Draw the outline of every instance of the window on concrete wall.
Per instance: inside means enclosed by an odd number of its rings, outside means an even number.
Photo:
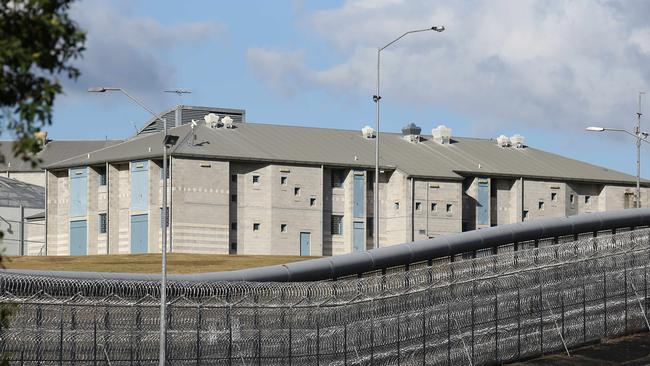
[[[286,233],[287,231],[287,224],[281,224],[280,226],[280,230],[282,233]]]
[[[237,230],[237,224],[236,222],[232,222],[230,227],[232,231],[233,230]]]
[[[331,171],[331,183],[332,187],[342,187],[345,179],[345,170],[341,169],[336,169]]]
[[[574,194],[570,194],[570,202],[571,204],[575,204],[575,198]]]
[[[237,175],[231,175],[231,182],[236,183],[237,181]]]
[[[556,202],[557,202],[557,193],[555,192],[551,192],[551,201]]]
[[[446,212],[448,213],[452,213],[453,211],[453,205],[451,204],[447,204],[446,207]]]
[[[591,196],[587,195],[584,200],[585,204],[589,204],[591,200]]]
[[[367,217],[367,222],[366,229],[367,237],[371,238],[374,237],[374,218],[372,217]]]
[[[238,195],[235,194],[231,195],[231,202],[237,202],[237,196]]]
[[[286,176],[281,176],[280,178],[280,182],[282,186],[286,186],[288,181],[288,177]]]
[[[107,176],[106,169],[105,167],[96,168],[99,175],[99,185],[102,186],[106,186],[107,184]]]
[[[544,210],[544,203],[543,201],[539,201],[538,204],[538,209],[540,210]]]
[[[102,234],[107,233],[107,214],[105,213],[100,213],[99,216],[99,232],[102,233]]]
[[[237,243],[235,242],[231,242],[230,245],[230,254],[237,254]]]
[[[342,235],[343,233],[343,216],[341,215],[332,215],[331,218],[331,234],[334,235]]]
[[[421,209],[421,202],[415,202],[415,210],[420,211]]]
[[[426,230],[422,229],[421,228],[418,232],[419,235],[426,235]]]
[[[301,188],[299,187],[294,187],[294,196],[300,196]]]
[[[260,223],[253,223],[253,231],[259,231],[260,229]]]
[[[528,219],[529,213],[529,211],[528,210],[524,210],[523,213],[523,220],[524,220]]]
[[[252,178],[252,182],[254,185],[258,185],[260,181],[260,176],[258,175],[253,175]]]
[[[436,212],[437,210],[437,203],[431,203],[431,211]]]
[[[315,197],[311,197],[310,200],[310,206],[313,206],[311,207],[315,206],[316,202],[316,198]]]
[[[400,206],[400,204],[397,200],[397,202],[394,202],[394,208],[395,210],[399,210]]]

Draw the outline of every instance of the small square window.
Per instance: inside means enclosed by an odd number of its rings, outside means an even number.
[[[231,182],[236,183],[237,181],[237,175],[231,175]]]
[[[237,230],[237,224],[236,222],[232,222],[230,226],[231,230]]]
[[[399,202],[394,202],[394,208],[395,210],[399,210],[400,204]]]
[[[419,235],[426,235],[426,230],[421,229],[418,231]]]
[[[437,211],[437,203],[431,203],[431,211],[435,211],[433,212]]]
[[[452,213],[453,209],[453,208],[452,204],[447,204],[446,207],[446,212],[448,213]]]
[[[315,206],[316,202],[316,198],[312,197],[311,199],[310,197],[310,206],[313,206],[311,207]]]
[[[281,224],[280,230],[282,233],[286,233],[287,231],[287,224]]]
[[[529,215],[529,211],[528,210],[524,210],[523,213],[523,219],[525,220],[527,219]]]
[[[258,175],[253,175],[252,178],[252,183],[255,184],[259,184],[260,178],[260,176]]]
[[[555,192],[551,192],[551,201],[556,202],[557,202],[557,193]]]
[[[584,200],[585,204],[589,204],[591,200],[591,196],[586,195]]]
[[[106,186],[107,184],[107,175],[105,166],[100,168],[98,168],[97,171],[99,175],[99,185],[102,186]]]
[[[238,195],[235,194],[231,195],[231,202],[237,202],[237,196]]]
[[[570,194],[570,202],[571,204],[575,204],[575,198],[574,194]]]
[[[415,210],[420,211],[421,209],[421,202],[415,202]]]
[[[284,176],[282,176],[280,180],[280,182],[282,186],[286,186],[287,185],[288,177]]]
[[[343,233],[343,216],[337,215],[332,215],[331,218],[331,234],[334,235],[342,235]]]
[[[230,242],[230,247],[231,251],[235,251],[236,253],[237,247],[237,243],[233,242],[231,244]]]
[[[294,196],[300,196],[301,188],[299,187],[294,187]]]
[[[538,204],[538,209],[540,210],[544,210],[544,204],[546,204],[542,201],[539,201]]]
[[[260,229],[260,223],[253,223],[253,231],[259,231]]]
[[[103,233],[107,233],[107,215],[106,213],[103,213],[99,214],[99,232],[103,234]]]

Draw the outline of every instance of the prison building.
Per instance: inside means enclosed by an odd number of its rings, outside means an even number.
[[[168,133],[180,138],[169,151],[170,161],[168,174],[169,216],[162,219],[162,132],[153,127],[124,142],[52,164],[47,166],[47,253],[53,255],[74,255],[161,252],[161,225],[169,225],[169,243],[171,252],[329,256],[373,248],[376,235],[381,246],[435,237],[447,234],[534,219],[633,207],[635,177],[526,146],[521,136],[487,139],[452,137],[450,129],[440,125],[425,136],[414,124],[406,126],[401,133],[381,133],[380,172],[378,181],[380,218],[378,234],[373,227],[374,168],[376,134],[369,126],[359,131],[236,122],[230,117],[200,119],[198,123],[171,123]],[[642,205],[647,207],[649,182],[643,180]]]
[[[40,186],[45,188],[45,174],[42,167],[55,162],[71,158],[86,153],[119,143],[121,140],[46,140],[45,144],[40,152],[36,154],[34,161],[26,161],[21,158],[14,155],[13,148],[13,141],[8,140],[0,141],[0,177],[5,177]]]
[[[28,220],[32,216],[42,214],[45,207],[45,191],[43,187],[0,176],[0,231],[2,235],[0,239],[0,250],[2,254],[11,256],[16,255],[38,254],[44,246],[44,220],[38,224]]]

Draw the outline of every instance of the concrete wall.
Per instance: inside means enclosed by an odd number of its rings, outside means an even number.
[[[70,199],[68,170],[63,170],[54,172],[48,171],[47,176],[48,181],[47,186],[48,191],[46,195],[47,212],[48,216],[47,223],[47,255],[65,255],[69,254],[69,207]]]
[[[45,187],[46,176],[44,171],[30,172],[12,172],[7,171],[0,173],[2,176],[38,186]]]
[[[415,240],[421,240],[435,237],[451,233],[457,233],[461,231],[462,227],[461,216],[462,218],[462,183],[416,179],[414,183],[414,202],[413,236]],[[447,213],[447,205],[451,205],[451,210]],[[411,206],[410,199],[408,203],[409,209]]]

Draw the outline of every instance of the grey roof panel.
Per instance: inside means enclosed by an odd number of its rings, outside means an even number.
[[[42,187],[4,177],[0,177],[0,207],[20,207],[21,205],[27,208],[45,208],[45,189]]]
[[[430,136],[422,136],[422,141],[418,143],[408,142],[397,133],[380,133],[380,165],[385,169],[398,169],[411,176],[458,180],[467,175],[527,177],[579,181],[590,181],[631,184],[635,182],[635,177],[626,174],[529,147],[519,148],[498,146],[494,140],[454,137],[451,144],[442,145],[433,141]],[[236,124],[234,129],[212,129],[201,123],[194,129],[195,141],[189,124],[170,129],[168,133],[180,136],[179,142],[169,153],[178,156],[292,163],[369,168],[374,166],[375,140],[363,138],[361,131],[247,123]],[[57,168],[158,157],[162,155],[161,145],[162,133],[155,133],[136,137],[123,143],[50,165],[50,168]]]

